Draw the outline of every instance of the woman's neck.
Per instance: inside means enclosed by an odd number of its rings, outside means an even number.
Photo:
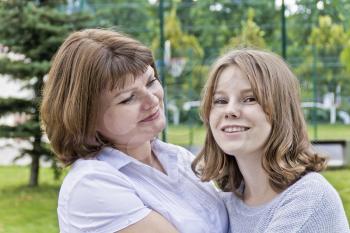
[[[238,158],[237,161],[240,170],[243,176],[244,181],[243,200],[246,204],[252,206],[256,206],[261,205],[267,203],[279,194],[274,191],[270,185],[268,175],[261,165],[261,159],[254,157],[250,157],[246,156],[245,158]]]
[[[150,140],[142,144],[134,145],[130,144],[126,145],[116,145],[116,148],[131,157],[132,157],[137,160],[146,164],[149,164],[152,160],[152,153]]]
[[[160,171],[164,173],[166,172],[158,159],[154,154],[152,150],[150,141],[148,141],[141,145],[124,147],[117,147],[118,149],[126,154],[131,157],[143,163]]]

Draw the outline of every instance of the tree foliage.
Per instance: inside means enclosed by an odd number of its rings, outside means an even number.
[[[266,43],[264,39],[265,33],[254,21],[255,12],[253,8],[248,8],[248,17],[246,21],[242,21],[241,23],[241,27],[240,34],[231,38],[228,43],[223,49],[224,53],[227,49],[231,48],[242,47],[251,47],[258,48],[262,49],[266,47]]]
[[[156,16],[153,7],[146,1],[113,0],[90,0],[85,3],[85,10],[91,13],[93,16],[91,20],[95,27],[109,28],[113,28],[119,31],[129,34],[138,39],[144,43],[150,45],[151,39],[156,33],[153,27],[152,18],[153,16],[155,20]]]
[[[256,1],[187,1],[183,0],[183,5],[179,6],[180,11],[179,16],[187,24],[183,24],[184,31],[185,31],[196,36],[204,51],[203,63],[210,64],[220,53],[224,47],[231,43],[230,40],[235,37],[241,37],[243,40],[242,30],[242,26],[247,22],[249,18],[254,18],[254,22],[261,30],[265,32],[264,39],[269,42],[269,47],[273,48],[275,47],[279,48],[280,39],[279,34],[273,33],[279,30],[279,25],[278,20],[279,12],[275,9],[274,2],[266,0]],[[258,9],[252,14],[251,9]]]
[[[26,120],[20,122],[13,126],[3,125],[0,126],[1,137],[12,138],[18,138],[29,141],[33,147],[22,151],[21,156],[28,155],[32,158],[29,183],[30,186],[37,186],[39,174],[39,160],[41,156],[47,159],[53,158],[51,153],[43,138],[43,134],[40,125],[39,112],[38,108],[40,103],[40,99],[44,78],[48,71],[50,66],[50,61],[55,52],[68,34],[73,30],[82,28],[84,24],[90,17],[86,15],[74,14],[68,15],[55,9],[52,5],[43,3],[42,5],[31,2],[19,0],[0,1],[0,19],[5,23],[0,24],[0,43],[7,47],[10,52],[18,54],[24,55],[24,59],[14,60],[5,55],[0,60],[0,73],[9,75],[13,79],[21,80],[23,84],[23,88],[32,90],[34,97],[25,99],[21,98],[0,98],[0,102],[1,116],[17,113],[21,113],[26,115]],[[52,167],[57,168],[56,160],[52,160]]]
[[[333,22],[329,15],[319,17],[318,25],[312,29],[308,39],[309,46],[304,53],[309,62],[304,65],[300,65],[299,70],[311,78],[313,72],[311,68],[308,64],[311,64],[313,59],[316,59],[317,71],[317,81],[320,96],[329,92],[336,93],[337,88],[338,88],[345,84],[349,76],[344,75],[342,66],[339,60],[340,54],[347,39],[345,31],[342,25]],[[315,51],[313,53],[312,47]]]

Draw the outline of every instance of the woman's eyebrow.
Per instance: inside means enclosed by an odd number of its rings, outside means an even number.
[[[133,87],[123,90],[118,91],[114,96],[115,98],[122,94],[127,93],[125,92],[130,92],[134,91],[138,89],[138,87]],[[147,82],[154,77],[154,72],[152,68],[152,71],[148,74],[145,74],[145,76],[147,75]]]
[[[147,80],[152,79],[154,77],[155,73],[153,69],[153,68],[149,70],[152,70],[148,72],[150,73],[146,74],[147,76]]]
[[[148,81],[154,78],[154,73],[152,73],[148,75],[147,80]]]
[[[137,87],[133,87],[131,88],[119,91],[114,95],[114,99],[115,98],[125,93],[134,91],[138,88]]]

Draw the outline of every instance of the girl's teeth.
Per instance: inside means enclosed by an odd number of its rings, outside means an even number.
[[[222,130],[225,132],[231,133],[234,132],[242,132],[246,130],[246,128],[244,127],[227,127]]]

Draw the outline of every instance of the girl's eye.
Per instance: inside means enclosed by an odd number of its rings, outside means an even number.
[[[155,82],[156,81],[159,79],[155,78],[153,79],[152,80],[148,82],[146,86],[149,87],[151,87]]]
[[[135,95],[131,95],[131,96],[127,98],[120,102],[120,104],[126,104],[132,101],[135,97]]]
[[[249,103],[254,102],[256,102],[256,98],[252,96],[248,97],[247,97],[243,99],[243,102]]]
[[[214,99],[213,103],[216,104],[225,104],[228,102],[224,99],[220,98],[216,99]]]

